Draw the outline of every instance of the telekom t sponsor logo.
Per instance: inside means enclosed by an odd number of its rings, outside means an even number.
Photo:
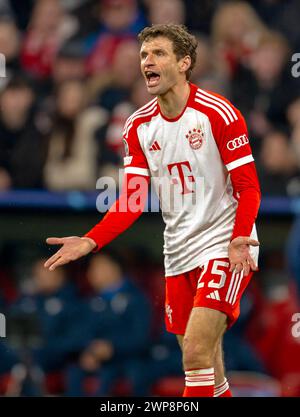
[[[184,162],[180,162],[169,164],[168,166],[168,170],[171,176],[175,170],[175,174],[179,176],[180,183],[182,188],[181,193],[182,194],[187,194],[192,193],[195,191],[193,189],[189,188],[185,178],[187,178],[190,183],[194,183],[195,179],[192,173],[191,167],[189,161],[182,161]],[[178,179],[176,178],[172,178],[172,183],[176,185],[178,184]],[[185,172],[183,171],[187,171],[188,176],[185,176]]]

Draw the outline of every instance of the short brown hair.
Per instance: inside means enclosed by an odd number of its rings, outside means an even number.
[[[170,24],[157,24],[149,27],[146,27],[139,33],[138,38],[141,43],[160,36],[164,37],[172,41],[174,54],[175,54],[178,60],[188,55],[191,59],[191,64],[190,68],[186,72],[186,76],[187,80],[189,80],[193,69],[195,65],[196,61],[196,56],[197,42],[196,37],[189,33],[188,29],[184,25]]]

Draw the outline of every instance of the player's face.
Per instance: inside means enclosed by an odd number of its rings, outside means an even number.
[[[176,56],[173,51],[173,46],[171,41],[164,37],[157,37],[144,42],[143,43],[140,50],[141,68],[142,73],[145,79],[148,92],[153,95],[163,95],[177,83],[184,74],[180,68],[180,60],[178,61]]]

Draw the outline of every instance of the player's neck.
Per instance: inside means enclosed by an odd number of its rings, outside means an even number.
[[[158,101],[162,114],[168,118],[175,118],[181,114],[185,107],[189,97],[190,91],[190,87],[189,83],[185,81],[184,84],[177,84],[165,94],[158,97]]]

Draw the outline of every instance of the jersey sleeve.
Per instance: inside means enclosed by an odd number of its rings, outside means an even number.
[[[226,105],[228,106],[226,109],[231,118],[227,117],[221,117],[216,120],[213,127],[213,134],[217,144],[222,160],[228,171],[231,171],[236,168],[254,161],[249,141],[248,129],[247,128],[246,123],[240,111],[227,102]]]
[[[239,167],[231,172],[231,180],[234,192],[237,198],[238,203],[233,231],[232,233],[231,240],[239,236],[250,236],[255,221],[258,213],[261,199],[260,187],[254,163],[250,163]]]
[[[83,236],[93,239],[97,246],[92,252],[96,252],[108,244],[127,229],[139,218],[142,213],[147,200],[148,192],[148,185],[151,179],[147,176],[143,177],[131,174],[126,174],[124,177],[122,191],[119,197],[109,210],[101,221],[97,224],[87,233]],[[136,179],[144,179],[145,181],[136,181]]]
[[[130,118],[126,122],[123,134],[123,141],[125,148],[124,166],[126,174],[134,174],[146,176],[150,175],[148,164],[146,157],[141,147],[136,127],[133,125],[131,125]]]

